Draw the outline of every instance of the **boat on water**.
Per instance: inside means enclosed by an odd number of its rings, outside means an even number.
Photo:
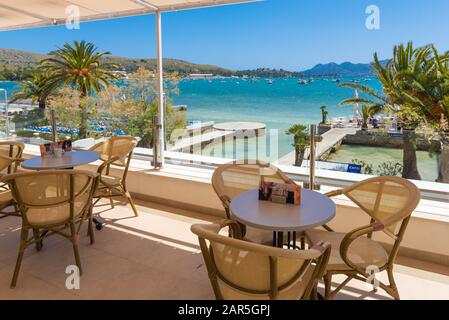
[[[303,85],[311,83],[311,80],[301,79],[298,81],[298,85],[299,84]]]
[[[274,80],[272,79],[270,79],[266,82],[270,85],[274,84]]]
[[[340,83],[342,81],[339,79],[333,79],[332,82],[336,83]]]

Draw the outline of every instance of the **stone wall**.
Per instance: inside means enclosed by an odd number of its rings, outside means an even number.
[[[403,142],[402,137],[393,137],[385,135],[381,135],[375,136],[359,133],[352,135],[348,135],[343,139],[343,144],[352,145],[358,145],[378,147],[396,148],[401,149],[403,148]],[[438,141],[434,140],[429,141],[428,139],[418,138],[417,145],[417,150],[422,151],[429,151],[431,148],[436,151],[440,151],[440,145]]]

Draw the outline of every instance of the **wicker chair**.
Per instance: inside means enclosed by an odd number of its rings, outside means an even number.
[[[233,220],[230,210],[230,205],[232,200],[241,193],[259,188],[260,181],[280,183],[294,183],[281,170],[270,164],[260,161],[249,160],[245,162],[241,161],[236,161],[222,165],[215,170],[212,177],[212,185],[216,193],[220,199],[225,210],[227,219]],[[263,231],[241,225],[242,233],[247,240],[258,243],[267,243],[272,242],[273,236],[273,232]]]
[[[25,145],[23,143],[14,141],[0,141],[0,178],[7,174],[16,173],[21,162],[23,161],[22,156]],[[0,189],[5,189],[8,187],[4,184],[0,184]]]
[[[208,273],[217,300],[264,300],[269,299],[284,300],[315,299],[318,279],[322,277],[331,251],[329,244],[319,243],[309,250],[290,250],[261,245],[221,235],[220,230],[225,227],[233,228],[236,234],[240,229],[236,223],[230,220],[225,220],[217,224],[203,225],[193,225],[190,230],[198,236],[201,249]]]
[[[98,175],[87,171],[75,170],[48,170],[50,171],[17,173],[5,176],[1,181],[9,184],[13,196],[21,212],[22,220],[21,238],[19,252],[11,285],[11,288],[15,288],[25,249],[31,244],[35,244],[37,251],[41,249],[43,238],[55,234],[61,235],[72,242],[76,263],[82,275],[82,271],[78,247],[79,236],[85,219],[89,221],[89,232],[91,243],[95,241],[92,220],[92,198],[98,183]],[[29,238],[29,230],[33,231],[33,236]]]
[[[100,169],[100,180],[98,189],[95,195],[96,203],[103,198],[109,198],[110,200],[111,207],[114,208],[113,198],[118,197],[125,197],[131,206],[136,217],[138,213],[133,200],[126,186],[126,180],[128,171],[134,148],[137,144],[137,140],[133,137],[125,136],[114,136],[93,146],[90,150],[100,152],[100,158],[106,165]],[[118,177],[110,175],[110,165],[124,168],[122,176]]]
[[[366,281],[370,276],[368,268],[376,268],[378,272],[387,271],[389,285],[380,282],[379,286],[395,299],[400,299],[398,290],[393,277],[393,265],[413,210],[417,207],[420,200],[420,193],[416,186],[407,180],[397,177],[377,177],[363,181],[345,189],[327,193],[329,197],[343,195],[350,199],[372,219],[368,225],[359,227],[348,233],[339,233],[326,226],[327,231],[311,230],[305,233],[310,242],[325,241],[332,245],[332,252],[324,278],[325,282],[325,297],[329,299],[334,297],[350,280],[355,279]],[[372,239],[373,233],[382,232],[394,241],[391,248],[388,252],[382,245]],[[344,274],[348,277],[331,293],[331,282],[333,274]]]
[[[17,205],[12,196],[11,191],[6,189],[7,190],[0,190],[0,219],[11,216],[20,216],[20,213],[17,207]],[[14,211],[12,211],[8,208],[14,208]]]
[[[16,172],[21,162],[23,161],[22,156],[24,148],[24,144],[20,142],[12,141],[0,141],[0,178],[12,173]],[[7,184],[0,182],[0,219],[10,216],[20,216],[20,214],[16,204],[12,197],[12,196]],[[15,209],[13,210],[7,209],[11,207]]]

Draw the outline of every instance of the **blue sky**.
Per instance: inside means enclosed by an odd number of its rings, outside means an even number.
[[[291,70],[302,70],[319,63],[336,62],[370,62],[375,50],[383,58],[389,57],[394,44],[413,40],[417,46],[434,42],[440,50],[449,50],[449,1],[445,0],[267,0],[263,2],[169,13],[163,15],[164,39],[164,56],[187,60],[192,62],[214,64],[234,69],[241,69],[262,67],[283,68]],[[110,51],[116,55],[141,58],[155,57],[155,19],[153,15],[84,23],[79,30],[68,30],[64,27],[54,27],[31,30],[0,32],[0,47],[46,53],[71,40],[86,40],[94,42],[102,51]],[[366,15],[365,10],[368,5],[376,5],[380,8],[381,30],[368,30],[365,26]]]

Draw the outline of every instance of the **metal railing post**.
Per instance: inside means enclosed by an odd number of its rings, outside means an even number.
[[[315,184],[315,167],[316,147],[316,140],[317,142],[316,135],[316,129],[317,129],[316,125],[311,125],[310,128],[309,137],[310,145],[309,150],[310,148],[309,157],[309,170],[310,168],[309,177],[309,186],[310,190],[314,190]]]
[[[56,118],[56,114],[54,109],[52,109],[50,110],[51,116],[51,120],[52,134],[52,138],[53,142],[56,142],[57,140],[57,129]]]
[[[157,144],[158,148],[157,157],[155,162],[158,166],[158,168],[164,166],[164,159],[165,137],[164,120],[165,122],[165,107],[164,82],[163,65],[162,30],[162,15],[160,11],[156,11],[156,39],[157,61],[157,73],[156,71],[157,79],[158,105],[158,130],[159,134],[157,135],[158,141],[153,145]]]
[[[155,169],[161,168],[161,164],[159,160],[159,132],[161,128],[161,126],[159,123],[159,115],[155,115],[154,114],[152,123],[153,135],[153,162],[152,164]]]

